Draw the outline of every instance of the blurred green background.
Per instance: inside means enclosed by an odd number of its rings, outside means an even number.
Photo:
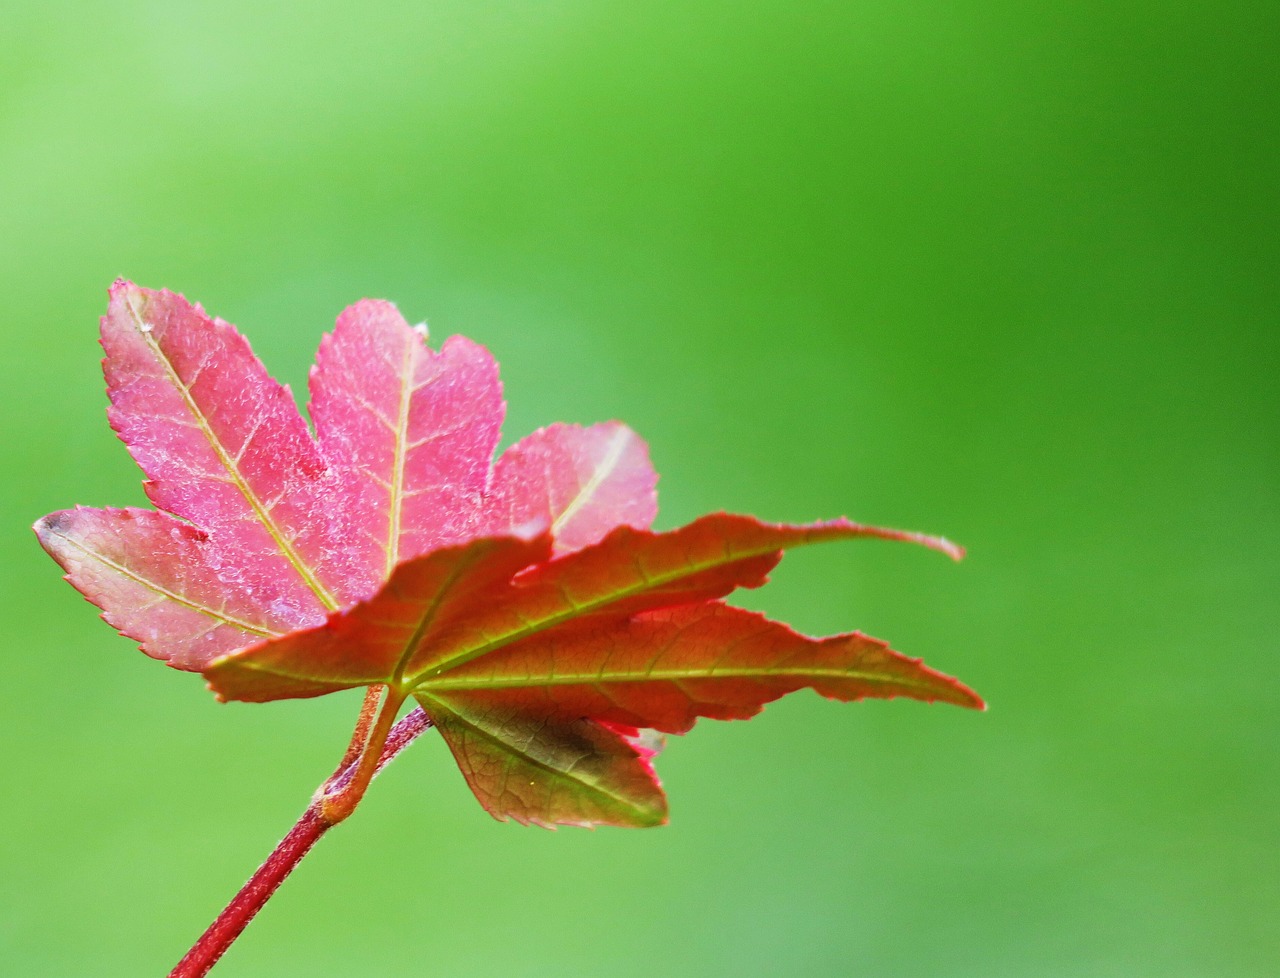
[[[64,584],[27,529],[39,514],[75,504],[143,504],[138,472],[107,428],[95,330],[114,276],[176,289],[242,327],[272,371],[300,389],[319,337],[344,305],[364,295],[394,298],[408,317],[485,342],[504,364],[510,440],[550,420],[626,419],[652,443],[666,528],[720,507],[788,521],[837,515],[943,533],[971,547],[965,564],[881,543],[797,552],[749,603],[814,634],[858,627],[967,680],[991,701],[987,715],[901,702],[839,706],[803,693],[747,724],[704,723],[659,760],[674,817],[661,831],[539,831],[493,822],[476,806],[440,741],[430,735],[385,773],[354,820],[328,836],[214,973],[232,976],[1265,976],[1280,970],[1280,761],[1277,754],[1277,586],[1280,582],[1280,234],[1280,7],[1266,3],[833,2],[220,4],[85,1],[5,7],[0,22],[0,270],[4,279],[0,531],[6,635],[0,665],[0,726],[6,756],[0,838],[0,972],[17,976],[163,975],[300,812],[346,742],[358,695],[264,706],[217,706],[198,680],[148,661]]]

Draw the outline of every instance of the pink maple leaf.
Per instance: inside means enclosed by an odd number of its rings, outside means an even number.
[[[591,426],[551,425],[516,443],[493,462],[504,410],[496,363],[482,346],[455,336],[434,352],[389,302],[365,300],[347,309],[322,343],[310,380],[314,437],[285,387],[272,380],[236,329],[178,295],[116,282],[101,330],[111,423],[147,476],[146,492],[158,510],[81,508],[54,513],[35,524],[39,540],[106,620],[152,655],[179,669],[202,672],[220,698],[256,701],[311,696],[363,685],[386,691],[381,737],[403,700],[413,697],[443,734],[476,796],[495,817],[544,824],[652,825],[666,821],[666,804],[642,730],[684,733],[698,717],[747,718],[771,700],[804,687],[836,700],[901,696],[981,708],[981,700],[964,685],[857,632],[817,640],[721,601],[735,588],[760,586],[788,547],[841,538],[875,537],[916,542],[958,557],[959,549],[941,539],[836,520],[804,526],[765,524],[751,517],[714,514],[667,533],[653,532],[656,478],[642,440],[618,421]]]

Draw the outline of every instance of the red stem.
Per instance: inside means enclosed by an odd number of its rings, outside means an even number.
[[[298,863],[331,825],[320,817],[317,805],[311,805],[297,823],[174,969],[169,978],[192,978],[205,975],[219,959]]]
[[[396,689],[388,689],[376,720],[366,731],[367,739],[356,761],[337,776],[327,781],[319,793],[319,815],[330,824],[337,824],[351,814],[382,764],[381,754],[405,695]],[[360,725],[365,726],[365,708],[362,708]]]
[[[327,791],[313,801],[290,831],[172,971],[168,978],[203,978],[322,835],[334,824],[322,817],[323,794],[348,786],[356,774],[359,763],[358,759],[326,784]],[[432,723],[418,707],[400,720],[389,732],[373,773],[377,773]]]

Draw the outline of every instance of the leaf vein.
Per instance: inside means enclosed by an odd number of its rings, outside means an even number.
[[[156,603],[168,600],[251,634],[267,638],[278,636],[280,632],[259,625],[255,625],[229,615],[223,610],[217,610],[181,595],[131,570],[127,567],[83,545],[78,541],[58,532],[58,537],[83,554],[124,577],[144,587],[156,595]]]

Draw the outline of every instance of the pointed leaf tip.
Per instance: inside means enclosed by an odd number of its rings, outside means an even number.
[[[858,524],[843,518],[832,523],[835,526],[845,526],[856,529],[858,535],[919,545],[943,554],[955,561],[963,560],[966,552],[963,547],[943,537],[915,532]]]
[[[116,278],[112,284],[108,289],[108,298],[114,298],[127,292],[132,289],[135,290],[139,288],[137,285],[127,278],[121,276]]]

